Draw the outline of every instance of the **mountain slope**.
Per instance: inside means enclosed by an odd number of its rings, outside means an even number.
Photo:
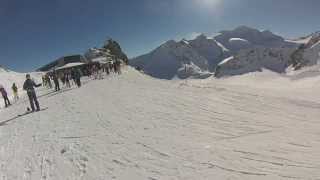
[[[250,72],[260,71],[263,69],[268,69],[275,72],[280,73],[284,73],[288,66],[291,59],[291,54],[296,50],[292,48],[251,48],[253,49],[241,50],[235,55],[231,58],[226,59],[219,64],[216,69],[215,76],[218,77],[226,76],[239,75],[244,74]]]
[[[214,38],[209,38],[206,36],[202,34],[194,39],[189,41],[191,47],[196,51],[202,56],[207,59],[208,63],[208,67],[210,71],[213,71],[218,63],[224,58],[229,55],[227,53],[222,47],[221,47]]]
[[[172,40],[165,43],[153,51],[145,55],[130,60],[130,64],[133,66],[140,67],[144,70],[144,72],[154,77],[165,79],[171,79],[175,77],[180,75],[186,65],[190,65],[195,68],[192,68],[194,73],[188,76],[192,76],[196,74],[201,73],[200,71],[206,71],[208,68],[208,62],[205,58],[200,55],[190,46],[189,42],[183,41],[177,42]]]
[[[295,70],[298,70],[304,67],[308,66],[312,66],[318,64],[320,61],[320,32],[316,32],[309,36],[310,37],[305,38],[306,40],[300,46],[292,55],[290,63]]]

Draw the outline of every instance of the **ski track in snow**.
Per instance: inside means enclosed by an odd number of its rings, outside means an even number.
[[[50,108],[48,110],[15,119],[0,126],[0,180],[22,179],[27,180],[39,179],[44,180],[63,180],[145,179],[149,180],[176,179],[186,180],[203,179],[302,179],[320,179],[320,120],[320,103],[301,97],[297,98],[289,93],[271,95],[263,90],[233,86],[221,83],[202,86],[191,82],[183,83],[152,79],[136,72],[130,68],[126,68],[124,74],[120,76],[113,75],[103,80],[89,81],[80,89],[76,88],[59,93],[51,93],[43,89],[39,92],[41,106]],[[11,118],[19,112],[23,112],[28,102],[23,101],[1,112],[1,122]]]

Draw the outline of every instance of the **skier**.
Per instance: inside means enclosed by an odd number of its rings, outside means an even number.
[[[1,84],[0,86],[0,93],[1,93],[5,103],[5,107],[7,107],[11,105],[11,104],[8,98],[7,93],[5,89]]]
[[[80,69],[73,69],[76,83],[79,88],[81,87],[81,73]]]
[[[43,75],[42,78],[42,83],[43,87],[47,87],[47,83],[45,75]]]
[[[60,72],[58,75],[60,79],[63,84],[64,86],[65,84],[65,77],[63,72]]]
[[[12,90],[14,95],[14,99],[16,102],[19,98],[18,93],[18,89],[15,83],[13,83],[12,88]]]
[[[105,70],[107,75],[111,74],[110,73],[110,69],[109,71],[110,67],[109,63],[106,63],[105,66]]]
[[[52,85],[50,77],[47,73],[45,76],[45,77],[47,88],[51,89],[52,87]]]
[[[116,70],[118,74],[121,74],[121,62],[118,58],[115,63]]]
[[[93,65],[92,70],[94,78],[94,80],[98,79],[98,69],[96,65]]]
[[[71,88],[70,80],[70,76],[71,76],[69,72],[67,71],[66,70],[64,74],[66,85],[67,88]]]
[[[117,63],[117,61],[114,61],[113,63],[114,73],[118,73],[118,69],[116,68],[118,68]]]
[[[27,91],[27,94],[29,98],[30,104],[32,111],[33,113],[36,110],[36,111],[40,111],[40,108],[39,103],[37,99],[36,93],[34,87],[40,87],[42,84],[37,85],[32,79],[31,81],[31,78],[29,74],[27,74],[26,77],[26,81],[24,82],[23,89]],[[36,108],[35,110],[34,104],[35,104],[37,109]]]
[[[73,86],[74,85],[76,84],[76,80],[75,73],[74,69],[71,70],[71,77]]]
[[[57,75],[57,74],[54,70],[53,75],[53,79],[55,86],[55,91],[60,91],[60,86],[59,81]]]
[[[98,73],[97,71],[98,75],[98,79],[100,80],[103,79],[103,73],[102,75],[103,71],[104,68],[100,65],[97,69]]]
[[[110,72],[114,70],[114,64],[112,59],[110,62],[110,67],[109,65],[110,69]]]

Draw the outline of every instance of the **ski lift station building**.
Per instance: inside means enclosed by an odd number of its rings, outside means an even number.
[[[84,56],[80,55],[73,55],[71,56],[65,56],[58,59],[38,69],[37,70],[37,71],[41,71],[45,72],[50,71],[63,66],[70,63],[82,63],[87,64],[88,62],[88,61]]]

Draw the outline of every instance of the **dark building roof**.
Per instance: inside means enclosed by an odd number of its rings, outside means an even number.
[[[81,55],[74,55],[70,56],[65,56],[58,59],[36,70],[39,71],[49,71],[54,69],[55,68],[63,66],[66,64],[71,63],[80,62],[87,63],[87,61],[85,57]]]

